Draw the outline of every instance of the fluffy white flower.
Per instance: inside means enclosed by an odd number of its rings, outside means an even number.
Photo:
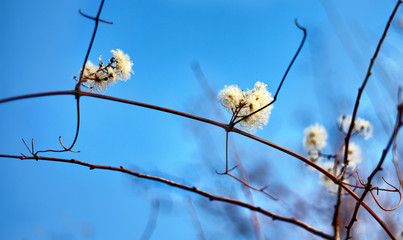
[[[106,88],[107,84],[108,76],[103,70],[102,67],[98,66],[94,64],[90,61],[87,61],[83,75],[82,80],[83,85],[90,89],[92,91],[96,91],[96,92],[100,91],[104,92]]]
[[[107,81],[97,80],[99,81],[93,80],[89,80],[84,83],[91,91],[98,92],[102,92],[104,93],[107,87]]]
[[[258,81],[255,84],[254,89],[247,91],[245,99],[245,115],[248,115],[260,109],[270,103],[273,99],[270,92],[267,91],[267,85]],[[240,122],[240,124],[242,127],[250,132],[254,132],[257,127],[261,129],[263,125],[267,124],[269,116],[274,105],[271,105],[256,113]]]
[[[340,130],[346,134],[348,133],[346,132],[348,132],[352,117],[351,115],[343,115],[339,117],[337,121],[337,124]]]
[[[372,124],[368,121],[360,118],[357,118],[355,122],[355,126],[354,127],[356,132],[364,135],[364,139],[366,140],[372,137],[373,128]]]
[[[219,100],[225,109],[232,114],[235,115],[235,121],[240,119],[250,114],[255,113],[239,123],[241,127],[247,131],[252,133],[258,128],[262,128],[263,125],[267,124],[269,116],[271,113],[271,109],[274,107],[271,105],[260,111],[256,112],[258,110],[270,103],[273,99],[270,92],[267,91],[267,85],[258,81],[255,84],[254,89],[245,92],[237,86],[225,86],[225,88],[219,92],[218,97]]]
[[[349,144],[348,151],[348,156],[347,158],[349,162],[348,167],[352,168],[353,170],[362,160],[362,151],[360,147],[356,144],[354,142],[350,142]],[[341,156],[343,160],[344,158],[344,153],[345,149],[344,147],[341,153],[342,153]]]
[[[100,63],[98,66],[89,61],[86,63],[83,75],[81,82],[84,86],[95,92],[105,92],[106,88],[115,84],[118,80],[125,81],[130,78],[130,74],[134,72],[131,70],[133,64],[129,56],[123,53],[120,49],[111,50],[112,54],[113,52],[114,57],[110,59],[110,63],[105,66],[102,61],[100,55],[99,59]]]
[[[220,102],[226,110],[232,114],[234,114],[238,108],[242,105],[245,97],[245,93],[237,86],[236,85],[233,85],[229,86],[225,86],[224,89],[219,92],[218,97],[218,98]]]
[[[98,70],[99,68],[100,67],[96,65],[91,62],[92,61],[87,61],[86,66],[85,64],[85,69],[83,74],[83,78],[87,78],[94,77],[94,76]]]
[[[126,80],[130,78],[130,74],[132,73],[134,74],[134,73],[132,69],[133,63],[128,55],[123,53],[124,52],[119,49],[115,49],[117,50],[111,50],[112,54],[113,53],[115,61],[116,61],[116,71],[121,75],[119,79],[123,81],[124,80]]]
[[[366,140],[370,138],[372,136],[373,128],[372,124],[368,121],[364,119],[357,117],[354,124],[354,129],[355,133],[364,135],[364,137]],[[351,115],[343,115],[338,118],[338,119],[337,123],[340,130],[347,134],[351,123],[352,117]]]
[[[316,124],[308,127],[304,130],[304,135],[303,144],[306,150],[310,152],[313,151],[319,151],[325,147],[326,145],[326,140],[328,136],[326,129],[322,126],[317,123]]]

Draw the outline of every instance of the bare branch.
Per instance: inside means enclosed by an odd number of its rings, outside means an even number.
[[[393,133],[388,142],[377,165],[368,178],[367,183],[365,183],[365,189],[360,198],[356,204],[353,214],[349,223],[346,227],[347,228],[347,232],[346,239],[352,238],[350,236],[351,229],[355,221],[357,221],[356,217],[357,217],[358,210],[360,206],[360,203],[362,203],[368,192],[372,191],[372,185],[371,185],[373,178],[376,174],[376,173],[382,169],[382,165],[385,159],[387,154],[393,143],[398,133],[400,128],[402,125],[402,120],[403,104],[399,103],[398,108],[398,112],[396,122]],[[393,237],[391,236],[392,239],[396,239]]]
[[[394,17],[399,7],[403,0],[399,0],[396,4],[396,5],[387,23],[382,36],[378,44],[373,56],[370,61],[370,64],[367,71],[366,76],[361,87],[359,89],[355,104],[349,129],[345,138],[344,165],[342,172],[342,174],[343,174],[348,165],[348,151],[349,143],[354,127],[354,123],[358,110],[358,109],[362,94],[367,83],[372,73],[372,69],[381,47],[390,27]]]
[[[277,97],[282,86],[288,73],[296,59],[300,52],[304,44],[306,39],[307,33],[306,29],[298,24],[297,19],[295,19],[295,23],[297,27],[298,28],[303,31],[303,38],[298,49],[290,63],[282,79],[274,96],[272,101],[265,106],[253,112],[248,115],[241,118],[233,123],[233,125],[235,125],[241,121],[251,116],[273,104],[277,99]]]
[[[35,160],[51,161],[69,163],[89,167],[90,170],[97,169],[101,169],[120,172],[124,173],[141,178],[163,183],[181,189],[198,194],[199,195],[207,198],[211,201],[219,201],[224,202],[235,205],[255,211],[273,219],[290,223],[300,227],[312,233],[325,239],[333,239],[333,237],[314,228],[299,220],[293,218],[289,218],[274,214],[257,206],[252,205],[241,201],[229,198],[219,196],[211,194],[207,192],[201,190],[195,187],[191,187],[169,180],[159,177],[140,173],[132,171],[123,167],[124,166],[117,167],[101,165],[97,165],[84,162],[74,159],[68,159],[38,156],[34,157],[11,155],[0,154],[0,158],[12,158],[24,160],[34,159]]]

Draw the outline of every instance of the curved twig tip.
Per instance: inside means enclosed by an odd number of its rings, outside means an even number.
[[[295,24],[297,27],[305,32],[306,32],[306,28],[302,27],[298,22],[298,21],[297,17],[295,20]]]

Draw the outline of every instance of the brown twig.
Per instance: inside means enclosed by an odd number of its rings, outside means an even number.
[[[344,164],[343,168],[341,172],[343,175],[348,165],[348,153],[349,143],[354,127],[354,123],[358,110],[358,109],[362,94],[367,83],[372,73],[372,69],[381,47],[391,25],[391,23],[402,1],[403,0],[398,0],[398,1],[387,23],[381,38],[379,42],[372,58],[371,58],[369,66],[364,80],[361,87],[360,86],[354,107],[354,108],[349,129],[345,138]]]
[[[387,211],[392,211],[397,209],[400,205],[402,201],[402,194],[400,190],[401,189],[396,188],[396,187],[389,183],[382,177],[382,178],[385,182],[387,184],[393,188],[394,188],[393,192],[398,192],[399,194],[399,200],[398,204],[394,207],[389,209],[382,207],[380,203],[378,201],[373,192],[373,190],[376,190],[378,193],[379,189],[377,188],[371,189],[370,192],[373,198],[377,204],[382,210]]]
[[[399,191],[402,187],[403,183],[403,179],[401,169],[398,161],[397,146],[398,142],[398,138],[397,134],[394,141],[393,152],[393,162],[396,172],[397,177],[399,181]],[[402,103],[402,89],[403,88],[399,87],[398,92],[398,103]]]
[[[220,120],[225,121],[225,118],[223,113],[223,109],[218,107],[216,99],[216,94],[214,90],[213,90],[200,65],[197,61],[192,64],[192,69],[194,72],[195,76],[211,103],[212,109],[211,109]],[[233,141],[228,143],[231,147],[233,155],[234,155],[239,163],[235,166],[242,179],[244,179],[244,182],[250,185],[249,176],[246,170],[243,165],[238,153],[237,148]],[[263,240],[264,238],[262,231],[260,222],[256,212],[251,210],[251,215],[252,223],[254,227],[256,239]],[[246,186],[242,188],[242,189],[250,204],[255,205],[253,196],[250,188]]]
[[[239,182],[245,186],[255,191],[264,193],[265,195],[269,197],[273,200],[279,200],[268,193],[264,191],[267,187],[268,186],[259,189],[252,186],[248,183],[233,175],[230,172],[234,170],[240,165],[241,165],[240,163],[230,169],[229,170],[228,163],[228,152],[229,138],[228,140],[229,131],[226,131],[226,168],[225,172],[218,172],[216,169],[216,173],[220,175],[227,175],[231,177]]]
[[[340,229],[339,225],[340,209],[342,201],[342,189],[341,185],[338,186],[337,195],[337,199],[335,207],[335,209],[332,220],[332,225],[334,233],[334,238],[335,240],[339,240],[340,238]]]
[[[349,223],[346,227],[347,231],[346,238],[347,239],[351,238],[350,235],[351,230],[354,223],[356,221],[358,210],[361,204],[369,191],[370,192],[372,193],[372,185],[371,185],[373,177],[375,176],[378,171],[382,170],[382,165],[390,148],[392,145],[395,138],[399,131],[399,130],[403,123],[402,122],[403,103],[399,103],[398,108],[398,112],[396,122],[393,133],[388,142],[377,165],[368,178],[366,183],[361,182],[365,185],[365,189],[360,198],[357,202],[354,210],[353,214]]]
[[[306,29],[298,24],[297,19],[295,19],[295,23],[297,27],[298,28],[303,31],[303,38],[300,44],[298,49],[293,58],[288,66],[286,71],[280,83],[274,96],[272,101],[263,107],[241,118],[234,122],[234,126],[235,125],[241,121],[263,110],[274,103],[277,99],[277,97],[282,86],[288,73],[296,59],[300,52],[304,44],[306,39],[307,33]]]
[[[28,159],[36,160],[51,161],[68,163],[75,164],[87,167],[91,170],[96,169],[101,169],[120,172],[124,173],[141,178],[163,183],[181,189],[198,194],[199,195],[207,198],[211,201],[219,201],[224,202],[235,205],[255,211],[260,213],[275,220],[277,220],[290,223],[300,227],[313,234],[321,237],[325,239],[333,239],[333,237],[316,229],[301,221],[293,218],[289,218],[274,214],[260,207],[249,204],[248,203],[233,199],[219,196],[203,191],[195,187],[191,187],[169,180],[159,177],[140,173],[132,171],[123,167],[124,166],[117,167],[101,165],[92,164],[74,159],[66,159],[49,157],[35,156],[30,157],[26,156],[8,155],[4,154],[0,154],[0,157],[5,158],[12,158],[24,160],[30,160]]]
[[[208,119],[170,109],[148,104],[133,101],[119,98],[82,91],[80,93],[81,96],[86,96],[119,102],[137,106],[143,107],[176,115],[213,125],[220,127],[226,130],[228,129],[228,125]],[[357,200],[361,198],[357,195],[343,183],[338,179],[324,169],[318,165],[298,154],[292,151],[260,138],[243,131],[233,127],[232,131],[278,150],[292,156],[297,159],[314,168],[329,178],[336,184],[342,185],[343,189],[348,192],[351,196]],[[0,100],[0,104],[3,103],[17,100],[38,97],[60,95],[76,95],[76,91],[58,91],[54,92],[49,92],[25,95],[8,98]],[[389,236],[393,236],[389,229],[386,225],[371,209],[363,200],[361,204],[375,219],[382,227],[388,234]]]
[[[82,70],[80,74],[80,77],[75,87],[76,106],[77,112],[77,120],[76,131],[74,139],[69,148],[65,147],[61,140],[61,136],[59,136],[59,141],[61,145],[63,148],[63,150],[54,150],[50,149],[46,150],[41,150],[36,152],[32,155],[37,155],[38,153],[53,152],[64,152],[68,151],[73,152],[79,152],[77,151],[73,151],[72,149],[77,141],[78,139],[79,132],[80,128],[80,99],[81,93],[80,95],[82,81],[82,77],[84,72],[85,66],[88,60],[89,55],[91,51],[93,43],[95,39],[95,36],[97,32],[99,21],[107,23],[112,23],[102,20],[99,18],[103,7],[104,1],[105,0],[102,0],[99,8],[98,11],[96,18],[91,17],[83,13],[79,9],[79,13],[85,17],[95,21],[95,25],[90,43],[85,56],[83,65]]]

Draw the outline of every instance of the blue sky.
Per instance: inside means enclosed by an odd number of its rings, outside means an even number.
[[[308,30],[307,42],[289,74],[272,112],[268,125],[257,131],[256,135],[304,155],[302,145],[303,129],[316,122],[323,124],[329,131],[328,153],[335,151],[342,138],[335,127],[336,118],[343,114],[351,114],[357,91],[365,75],[368,64],[396,1],[339,1],[330,4],[317,0],[230,1],[226,0],[208,1],[107,1],[100,17],[115,24],[100,24],[89,59],[95,63],[101,54],[104,60],[111,58],[110,49],[120,48],[133,59],[135,76],[106,90],[107,95],[153,104],[220,121],[228,121],[229,115],[224,120],[215,114],[220,106],[197,81],[191,66],[198,61],[215,94],[226,85],[238,84],[243,89],[251,89],[257,80],[269,85],[268,90],[274,93],[302,37],[302,32],[295,27],[294,18]],[[228,205],[209,202],[199,196],[122,174],[99,170],[90,171],[86,168],[62,163],[26,161],[2,158],[0,172],[0,239],[139,239],[146,226],[153,201],[160,200],[161,207],[153,239],[197,239],[193,216],[187,203],[191,198],[208,239],[245,239],[252,236],[250,222],[241,222],[247,229],[245,235],[239,235],[237,223],[219,212]],[[107,101],[83,97],[81,102],[82,112],[81,129],[75,149],[82,152],[46,155],[67,158],[74,158],[91,163],[125,167],[169,179],[220,195],[245,200],[240,184],[227,177],[215,175],[215,170],[223,170],[225,161],[225,135],[224,130],[177,116]],[[1,59],[0,99],[18,95],[50,91],[74,89],[74,77],[81,67],[95,23],[78,14],[78,9],[95,16],[100,2],[95,0],[81,1],[17,0],[0,2],[0,37]],[[309,201],[312,194],[326,201],[315,204],[324,209],[333,207],[334,196],[325,192],[318,183],[317,174],[304,168],[302,163],[275,150],[233,134],[232,138],[248,173],[258,187],[271,184],[270,190],[281,199],[277,203],[254,192],[256,204],[276,213],[291,217],[299,217],[329,234],[332,229],[317,212],[303,217],[292,207],[300,201],[313,209]],[[0,104],[0,154],[28,154],[20,138],[34,139],[36,149],[59,148],[58,137],[67,145],[73,140],[76,122],[75,101],[72,96],[54,96]],[[374,138],[365,142],[357,139],[365,151],[365,162],[361,170],[364,175],[374,166],[389,135],[395,116],[397,86],[402,85],[403,29],[398,23],[403,21],[403,11],[399,10],[380,54],[361,104],[358,115],[374,123]],[[290,229],[308,240],[311,236],[301,229],[260,216],[265,237],[288,238]],[[242,219],[249,219],[249,210],[232,210]],[[393,180],[393,169],[385,170]],[[385,167],[392,165],[389,158]],[[235,166],[236,160],[232,159],[230,164]]]

